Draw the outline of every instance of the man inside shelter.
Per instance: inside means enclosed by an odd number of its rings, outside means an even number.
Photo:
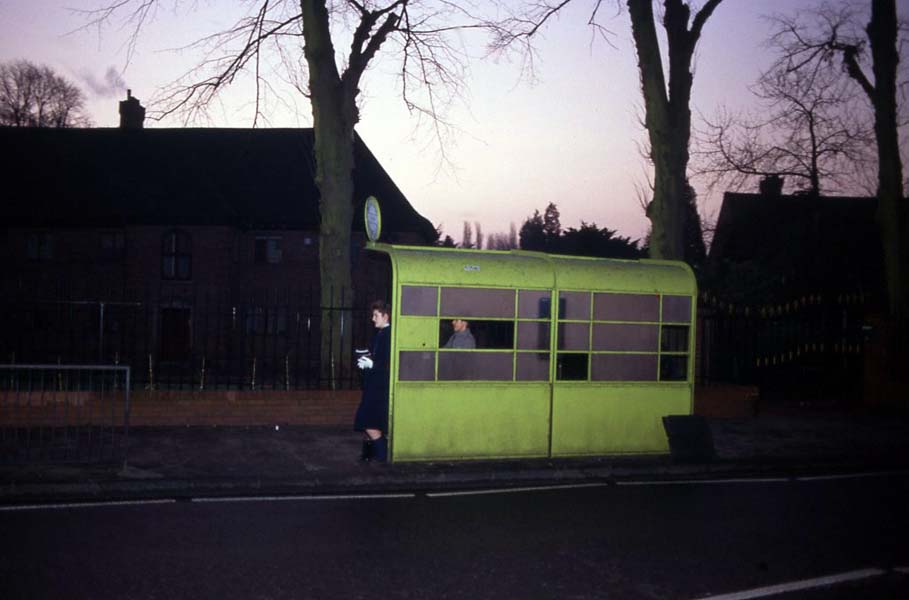
[[[460,319],[453,319],[452,324],[454,332],[443,347],[451,349],[476,349],[476,342],[474,336],[470,331],[468,321]]]

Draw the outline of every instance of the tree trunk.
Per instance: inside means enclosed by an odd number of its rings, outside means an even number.
[[[304,52],[309,68],[311,100],[314,122],[314,150],[316,181],[320,194],[319,206],[320,216],[319,247],[321,306],[321,378],[333,389],[350,374],[352,361],[350,305],[352,294],[350,246],[353,208],[354,127],[358,119],[355,103],[355,95],[346,90],[337,69],[329,27],[329,17],[324,0],[301,0],[305,44]]]
[[[896,74],[898,62],[896,6],[894,0],[872,0],[872,17],[866,29],[870,43],[873,60],[874,86],[871,95],[875,116],[875,130],[878,154],[878,220],[881,231],[888,296],[889,313],[896,323],[902,342],[906,343],[909,303],[906,296],[908,274],[906,270],[908,256],[904,236],[907,228],[905,201],[903,197],[902,167],[897,129]]]
[[[627,0],[637,54],[645,107],[645,125],[648,131],[651,157],[654,167],[654,195],[647,208],[647,216],[651,220],[650,253],[651,258],[685,260],[686,202],[686,177],[689,158],[690,124],[690,96],[693,79],[690,69],[692,56],[703,25],[721,0],[709,0],[697,14],[689,31],[690,7],[681,0],[664,0],[665,14],[663,24],[667,34],[669,66],[668,97],[651,0]]]

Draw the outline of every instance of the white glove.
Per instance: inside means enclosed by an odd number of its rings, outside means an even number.
[[[358,368],[363,369],[369,369],[373,368],[373,361],[370,357],[363,356],[358,359],[357,364]]]

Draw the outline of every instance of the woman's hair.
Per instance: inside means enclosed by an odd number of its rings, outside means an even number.
[[[382,314],[390,317],[391,305],[381,300],[377,300],[371,304],[370,308],[370,312],[374,311],[378,311]]]

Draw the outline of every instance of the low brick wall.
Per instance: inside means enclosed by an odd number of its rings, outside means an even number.
[[[130,426],[184,426],[351,425],[361,394],[358,390],[331,391],[319,390],[294,391],[134,391],[130,397]],[[118,426],[123,423],[123,392],[109,391],[102,396],[91,392],[44,392],[0,393],[0,426],[57,426],[90,424]],[[757,391],[756,387],[725,384],[695,386],[694,414],[712,417],[747,417],[755,415],[757,407]]]
[[[708,417],[723,418],[739,418],[756,416],[758,407],[759,389],[755,386],[716,383],[704,385],[696,385],[694,395],[694,414]]]
[[[351,425],[361,392],[357,390],[331,391],[226,391],[134,391],[130,397],[130,426],[187,426],[220,425],[226,426],[259,425]],[[103,395],[89,392],[33,392],[4,395],[0,393],[0,426],[57,426],[93,424],[118,426],[123,423],[123,392],[108,392]]]

